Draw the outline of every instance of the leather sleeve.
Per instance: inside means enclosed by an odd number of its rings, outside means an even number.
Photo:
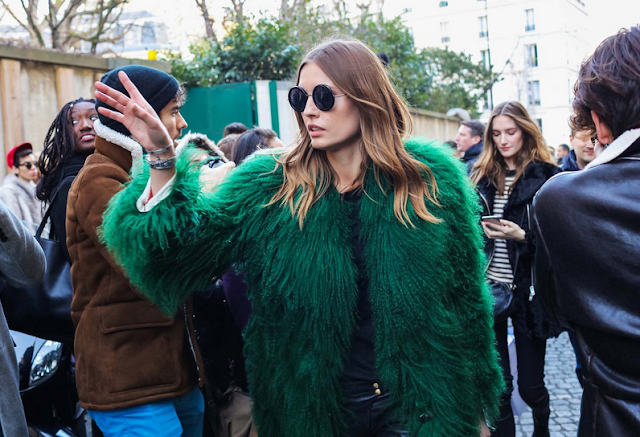
[[[568,326],[567,322],[562,320],[559,316],[559,312],[556,286],[555,288],[554,271],[542,229],[541,228],[536,211],[544,209],[547,203],[544,198],[538,195],[534,199],[532,211],[532,228],[531,233],[535,236],[537,243],[537,250],[535,251],[534,268],[534,286],[536,293],[536,297],[539,298],[546,313],[555,321],[565,326]]]

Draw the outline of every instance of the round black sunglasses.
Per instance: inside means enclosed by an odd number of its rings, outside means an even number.
[[[315,106],[322,111],[328,111],[332,109],[335,103],[335,97],[345,96],[347,94],[334,94],[328,85],[320,84],[313,89],[312,96]],[[305,110],[306,104],[309,96],[303,88],[296,86],[289,90],[288,97],[289,102],[294,111],[301,113]]]
[[[18,167],[24,166],[28,169],[26,170],[31,170],[32,167],[36,167],[36,163],[28,162],[24,162],[26,163],[19,164]]]

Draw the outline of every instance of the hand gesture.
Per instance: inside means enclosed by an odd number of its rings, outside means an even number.
[[[128,77],[124,71],[120,71],[117,75],[131,98],[105,84],[99,82],[95,83],[95,97],[99,100],[114,108],[116,112],[103,107],[98,108],[99,113],[115,121],[122,123],[131,133],[134,138],[147,150],[155,150],[164,148],[173,143],[172,139],[153,108],[148,103]]]
[[[211,168],[207,165],[202,166],[200,172],[200,180],[202,183],[202,191],[212,191],[227,175],[229,171],[236,167],[234,161],[230,161],[218,167]]]
[[[513,240],[524,243],[526,234],[524,230],[518,225],[512,221],[501,219],[499,224],[494,223],[487,221],[482,221],[482,226],[484,231],[488,238],[495,239]]]

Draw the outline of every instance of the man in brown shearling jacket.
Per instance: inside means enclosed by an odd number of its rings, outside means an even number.
[[[76,325],[75,354],[77,362],[76,379],[80,402],[106,436],[202,436],[204,401],[198,386],[204,382],[204,369],[194,335],[190,304],[185,305],[175,318],[169,318],[134,288],[100,241],[98,229],[108,202],[128,180],[133,161],[141,157],[143,150],[123,125],[100,115],[94,126],[96,132],[95,153],[89,157],[74,182],[69,194],[67,213],[67,238],[69,253],[73,263],[71,271],[74,285],[72,316]],[[118,77],[118,71],[124,70],[154,109],[173,138],[177,139],[187,125],[180,113],[183,92],[175,78],[163,72],[148,67],[128,66],[105,74],[100,81],[126,93]],[[99,101],[97,106],[107,106]]]

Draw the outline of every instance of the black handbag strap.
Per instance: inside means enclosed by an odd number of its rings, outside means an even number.
[[[40,239],[45,226],[50,217],[51,213],[51,207],[55,199],[56,198],[61,187],[65,181],[72,180],[75,178],[75,175],[71,175],[62,179],[62,180],[58,185],[53,193],[51,200],[48,207],[38,228],[35,235],[36,239]]]

